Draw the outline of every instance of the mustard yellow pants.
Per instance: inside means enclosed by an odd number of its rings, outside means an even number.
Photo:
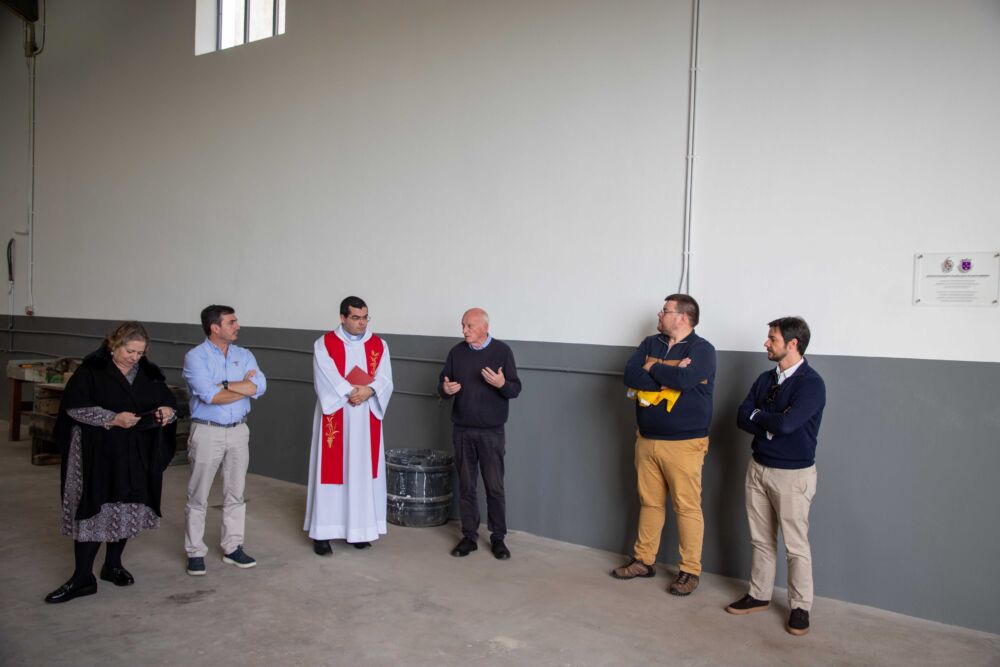
[[[676,441],[654,440],[637,435],[635,457],[640,505],[638,535],[634,548],[634,556],[646,564],[655,564],[666,514],[666,501],[668,494],[677,520],[680,558],[679,569],[693,575],[700,575],[704,525],[701,503],[702,469],[709,442],[709,437]]]

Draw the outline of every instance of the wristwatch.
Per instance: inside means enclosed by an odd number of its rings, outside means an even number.
[[[229,388],[229,384],[228,380],[223,380],[222,383],[223,388],[226,390],[230,389]]]

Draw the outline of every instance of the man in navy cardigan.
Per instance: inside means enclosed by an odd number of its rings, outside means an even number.
[[[777,532],[780,527],[785,542],[788,568],[788,597],[790,613],[787,629],[792,635],[805,635],[809,629],[809,613],[813,599],[811,553],[808,538],[809,511],[816,488],[815,450],[826,397],[824,381],[803,356],[810,339],[810,331],[806,321],[797,317],[785,317],[770,322],[768,337],[764,344],[769,359],[778,366],[761,374],[738,409],[737,426],[752,435],[752,455],[745,481],[745,498],[752,545],[752,564],[749,593],[726,608],[728,612],[741,615],[768,609],[775,573]]]
[[[672,595],[687,596],[696,589],[700,581],[704,523],[701,505],[702,469],[708,447],[716,369],[716,350],[709,342],[695,333],[700,317],[700,309],[694,298],[685,293],[667,296],[658,317],[658,334],[645,338],[627,362],[623,379],[630,390],[655,393],[665,390],[672,391],[676,401],[636,401],[637,436],[635,447],[635,461],[640,508],[637,537],[631,560],[611,572],[615,578],[653,577],[665,516],[666,503],[669,497],[676,516],[680,557],[677,577],[667,588]]]

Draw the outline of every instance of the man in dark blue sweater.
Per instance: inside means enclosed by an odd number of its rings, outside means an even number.
[[[488,314],[480,308],[472,308],[463,315],[462,322],[464,341],[451,348],[439,378],[438,391],[443,398],[453,397],[452,413],[455,460],[459,475],[460,497],[459,506],[463,537],[450,554],[461,558],[476,550],[480,517],[477,495],[478,473],[482,474],[487,497],[487,525],[491,535],[491,551],[498,560],[510,559],[510,552],[504,542],[506,533],[504,480],[505,426],[508,416],[508,402],[519,395],[521,388],[512,351],[505,343],[490,336]]]
[[[674,294],[667,297],[658,319],[659,334],[644,339],[625,365],[624,379],[629,391],[670,393],[672,399],[655,402],[637,400],[636,413],[638,432],[635,448],[635,461],[640,506],[639,527],[632,560],[611,572],[619,580],[653,576],[665,515],[668,494],[677,519],[680,557],[678,577],[667,588],[671,594],[685,596],[693,592],[699,583],[704,525],[701,504],[701,473],[708,446],[717,355],[713,346],[693,331],[701,316],[697,302],[687,294]]]
[[[741,615],[767,609],[772,595],[775,572],[777,531],[781,529],[786,548],[788,569],[788,597],[790,613],[787,629],[792,635],[805,635],[809,629],[809,612],[814,598],[808,530],[809,511],[816,488],[815,450],[826,397],[824,381],[803,356],[810,339],[810,331],[805,321],[797,317],[785,317],[770,322],[768,337],[764,344],[769,359],[778,366],[761,374],[738,409],[737,426],[752,435],[752,455],[745,481],[745,497],[752,544],[752,567],[749,593],[726,608],[728,612]]]

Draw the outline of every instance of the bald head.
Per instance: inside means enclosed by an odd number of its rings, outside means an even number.
[[[486,311],[480,308],[471,308],[464,313],[462,319],[462,327],[464,339],[469,345],[480,346],[487,340],[489,327],[489,317]]]

